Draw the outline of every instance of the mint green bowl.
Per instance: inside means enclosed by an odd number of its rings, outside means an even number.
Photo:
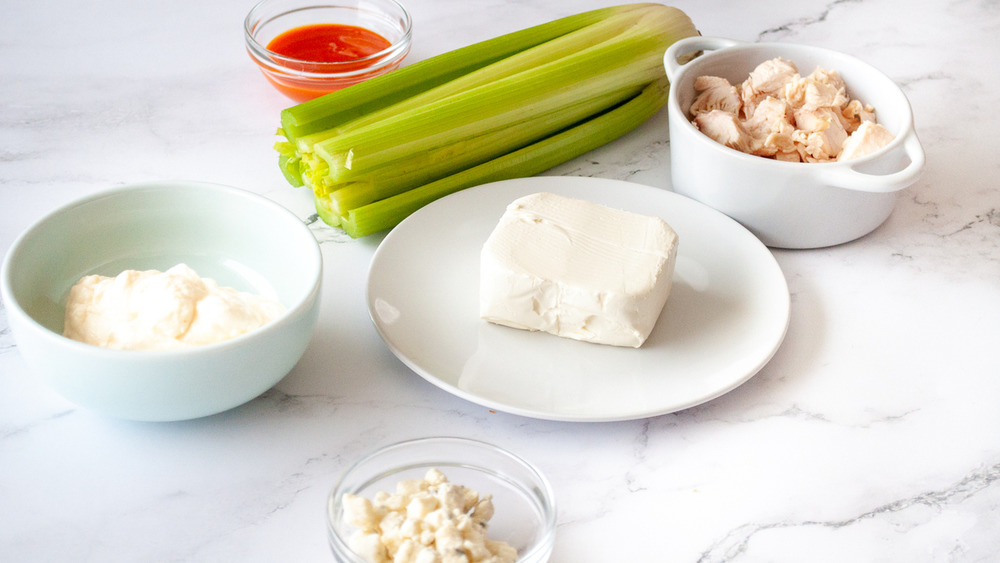
[[[323,263],[318,244],[308,227],[287,209],[263,197],[240,189],[207,183],[166,181],[136,184],[103,191],[58,208],[22,233],[11,247],[0,270],[0,292],[17,346],[29,367],[57,393],[76,405],[117,418],[150,421],[184,420],[215,414],[248,402],[279,382],[296,364],[308,346],[318,313]],[[165,269],[182,262],[221,285],[276,297],[288,310],[282,317],[255,331],[224,342],[182,350],[148,351],[112,350],[80,343],[62,336],[64,309],[69,290],[84,274],[116,275],[126,269]]]

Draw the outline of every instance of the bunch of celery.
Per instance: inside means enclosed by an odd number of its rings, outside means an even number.
[[[354,238],[391,228],[420,207],[440,197],[482,183],[537,174],[598,147],[630,131],[657,112],[666,101],[668,86],[662,66],[662,54],[672,42],[698,33],[689,18],[678,9],[658,4],[631,4],[595,10],[546,23],[452,51],[282,111],[279,133],[286,140],[276,143],[281,170],[292,186],[308,186],[314,193],[317,211],[325,223],[342,228]]]

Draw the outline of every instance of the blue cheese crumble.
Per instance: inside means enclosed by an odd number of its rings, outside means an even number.
[[[423,479],[402,481],[397,484],[395,493],[379,492],[371,499],[351,494],[343,495],[343,504],[346,522],[358,528],[349,541],[350,548],[369,563],[514,563],[517,559],[517,550],[507,543],[489,539],[486,533],[488,522],[493,516],[494,508],[491,495],[483,495],[462,485],[450,483],[444,474],[436,469],[430,469]]]

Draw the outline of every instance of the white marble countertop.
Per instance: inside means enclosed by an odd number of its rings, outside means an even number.
[[[828,249],[774,252],[790,286],[792,306],[789,333],[773,360],[750,381],[723,397],[681,412],[625,423],[559,423],[497,413],[452,396],[415,375],[391,354],[372,326],[363,300],[367,266],[380,237],[356,241],[314,223],[327,265],[321,317],[311,346],[296,369],[264,396],[224,414],[176,424],[115,421],[72,406],[33,379],[0,312],[0,561],[322,561],[332,559],[325,538],[324,507],[329,488],[348,463],[374,447],[407,438],[446,434],[483,439],[508,448],[536,463],[552,481],[560,507],[554,562],[685,561],[1000,561],[1000,226],[1000,163],[996,148],[1000,11],[996,2],[918,2],[878,0],[737,3],[684,0],[677,2],[706,34],[751,41],[792,41],[853,53],[889,74],[908,94],[929,161],[920,182],[903,192],[889,221],[860,241]],[[252,0],[157,2],[8,2],[0,19],[0,253],[35,220],[72,198],[120,184],[156,179],[193,179],[238,186],[276,199],[309,219],[308,195],[284,184],[271,148],[279,110],[290,104],[267,84],[242,49],[241,22]],[[415,20],[413,61],[490,36],[604,4],[597,0],[528,2],[406,0]],[[631,135],[548,173],[615,178],[670,189],[665,111]]]

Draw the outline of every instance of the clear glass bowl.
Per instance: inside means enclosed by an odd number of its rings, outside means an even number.
[[[556,509],[551,487],[542,474],[527,462],[510,452],[485,442],[455,437],[432,437],[396,443],[371,453],[350,467],[331,491],[327,505],[327,520],[330,545],[338,560],[349,563],[366,563],[348,547],[348,541],[356,529],[345,521],[342,500],[346,493],[372,498],[378,491],[395,492],[398,481],[423,478],[429,469],[437,468],[453,483],[469,487],[482,495],[491,494],[496,512],[489,522],[488,538],[508,542],[517,549],[520,563],[543,563],[549,559],[554,545],[556,521]]]
[[[306,101],[383,74],[398,67],[410,50],[412,21],[409,14],[402,5],[394,0],[349,0],[335,4],[318,4],[308,0],[263,0],[251,9],[244,21],[244,33],[248,54],[258,65],[266,78],[280,91],[297,102]],[[267,49],[267,45],[278,35],[296,27],[324,23],[357,26],[377,33],[390,42],[390,47],[369,56],[344,62],[315,62],[284,56]]]

